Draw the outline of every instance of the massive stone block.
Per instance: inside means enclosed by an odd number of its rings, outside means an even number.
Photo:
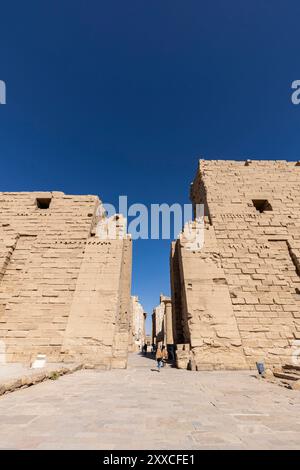
[[[161,294],[160,297],[160,302],[158,306],[153,309],[152,320],[152,344],[170,346],[174,346],[173,326],[172,305],[170,297],[165,296]]]
[[[200,250],[192,250],[183,234],[172,247],[171,260],[171,275],[174,334],[179,343],[191,344],[191,357],[198,369],[255,367],[255,361],[262,360],[272,366],[291,362],[296,340],[300,340],[300,279],[299,275],[300,233],[300,167],[297,162],[275,161],[207,161],[201,160],[195,179],[191,187],[191,198],[194,204],[203,204],[205,209],[204,222],[204,244]]]
[[[131,280],[131,239],[125,234],[123,220],[117,215],[114,220],[106,219],[100,200],[95,196],[70,196],[60,192],[33,193],[0,193],[0,340],[5,344],[7,361],[29,362],[39,353],[45,353],[49,361],[77,361],[90,362],[106,368],[115,367],[126,367],[127,360]],[[101,227],[114,224],[116,228],[116,238],[99,239],[98,232],[106,232]]]

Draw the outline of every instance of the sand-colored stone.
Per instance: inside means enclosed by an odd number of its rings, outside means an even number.
[[[153,309],[152,320],[152,344],[170,346],[174,344],[173,329],[172,307],[171,298],[160,294],[160,302],[158,306]]]
[[[139,300],[138,296],[131,296],[131,314],[130,331],[129,350],[133,352],[134,351],[139,351],[146,341],[145,323],[147,314],[144,311],[144,309]]]
[[[46,354],[49,362],[64,361],[93,363],[105,368],[116,367],[126,367],[129,336],[131,273],[131,241],[124,231],[124,222],[119,215],[106,220],[101,202],[96,196],[70,196],[60,192],[39,193],[23,193],[0,193],[0,339],[5,346],[6,361],[29,363],[39,353]],[[116,238],[104,239],[103,235],[113,224],[116,229]],[[49,202],[49,208],[42,207]]]
[[[45,367],[41,369],[36,369],[24,368],[10,371],[8,365],[2,367],[0,378],[0,396],[8,393],[34,385],[46,380],[57,380],[61,376],[76,372],[84,367],[82,364],[72,364],[70,363],[66,365],[60,364],[49,364]],[[14,366],[14,364],[9,364],[9,366]]]
[[[191,345],[191,356],[198,369],[222,369],[255,368],[256,361],[263,360],[267,366],[278,366],[290,362],[294,349],[294,340],[300,339],[300,269],[300,168],[296,162],[276,161],[200,161],[198,170],[191,188],[191,198],[194,204],[204,204],[204,246],[199,250],[191,250],[183,232],[178,242],[172,244],[171,259],[171,276],[173,319],[175,343]]]

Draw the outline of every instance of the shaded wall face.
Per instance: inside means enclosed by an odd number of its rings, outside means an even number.
[[[0,340],[5,343],[7,360],[28,362],[39,353],[44,353],[50,361],[77,359],[92,360],[109,367],[111,363],[112,346],[115,336],[114,326],[118,320],[120,308],[120,299],[125,288],[121,287],[123,254],[127,240],[101,241],[92,236],[97,221],[96,210],[101,202],[94,196],[68,196],[58,192],[51,193],[0,193]],[[49,207],[38,207],[37,199],[50,202]],[[131,264],[128,269],[131,273]]]
[[[202,161],[192,189],[192,198],[195,203],[206,202],[208,209],[205,234],[213,233],[216,241],[216,255],[223,272],[243,350],[248,365],[253,366],[256,360],[263,359],[270,364],[279,364],[291,361],[294,341],[299,338],[300,326],[299,266],[300,230],[300,167],[293,162],[253,162],[246,166],[244,162]],[[194,255],[195,277],[201,279],[199,263]],[[205,243],[202,252],[203,256],[210,251]],[[185,267],[185,290],[188,281]],[[223,307],[214,306],[215,313]],[[198,301],[190,300],[193,308]],[[193,319],[197,322],[194,312]]]

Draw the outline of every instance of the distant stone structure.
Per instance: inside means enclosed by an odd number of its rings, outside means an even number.
[[[72,196],[59,192],[37,192],[9,193],[1,192],[0,197],[0,339],[8,362],[30,362],[39,354],[46,354],[48,361],[76,361],[93,363],[104,368],[125,368],[127,361],[131,304],[130,296],[131,286],[131,240],[124,230],[125,225],[122,217],[117,215],[107,220],[102,204],[96,196]],[[115,226],[116,238],[108,239],[104,235],[111,227]]]
[[[139,300],[138,296],[131,296],[131,314],[130,335],[131,333],[130,340],[130,351],[134,352],[135,351],[139,351],[146,341],[145,323],[147,315],[144,311],[144,309]]]
[[[174,344],[173,332],[172,311],[172,305],[171,298],[163,295],[160,295],[160,304],[153,309],[152,320],[152,343],[157,345],[161,345],[170,346]]]
[[[300,162],[274,161],[210,161],[200,160],[198,171],[191,187],[191,199],[194,204],[204,204],[204,246],[198,250],[190,250],[190,244],[183,234],[171,247],[171,278],[174,340],[177,345],[177,363],[179,367],[189,367],[193,369],[231,369],[254,368],[256,361],[263,360],[267,365],[276,366],[291,362],[295,340],[300,340]]]

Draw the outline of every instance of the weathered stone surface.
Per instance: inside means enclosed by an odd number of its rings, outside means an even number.
[[[88,362],[107,368],[114,367],[114,361],[126,368],[129,336],[131,273],[131,241],[124,231],[124,221],[120,215],[105,220],[102,204],[96,196],[70,196],[60,192],[35,193],[0,193],[0,341],[5,347],[5,359],[9,362],[30,363],[39,353],[46,354],[48,362]],[[107,234],[113,233],[112,228],[116,228],[114,238],[107,238]]]
[[[246,166],[244,162],[218,160],[214,161],[201,160],[197,174],[191,188],[191,198],[194,204],[204,204],[204,243],[201,249],[192,250],[184,231],[178,241],[172,245],[171,260],[171,276],[174,334],[177,343],[191,343],[191,352],[198,368],[221,369],[255,368],[256,361],[263,360],[267,366],[280,366],[291,361],[295,341],[300,336],[300,298],[299,293],[300,279],[299,275],[300,257],[300,171],[295,162],[277,161],[250,161]]]
[[[172,307],[171,298],[160,294],[160,304],[153,309],[152,320],[152,344],[170,346],[174,346],[173,328],[173,324]]]
[[[75,374],[67,375],[56,381],[46,381],[39,385],[0,397],[0,441],[2,449],[60,449],[102,449],[114,453],[116,449],[154,449],[164,451],[174,449],[189,450],[210,449],[275,449],[299,449],[299,419],[300,393],[254,378],[253,371],[229,371],[195,372],[164,367],[159,375],[155,370],[155,361],[138,354],[131,354],[127,371],[113,370],[107,371],[83,370]]]
[[[0,379],[0,396],[4,394],[8,393],[34,385],[44,381],[50,379],[54,380],[63,375],[72,373],[77,371],[83,368],[82,364],[71,364],[66,367],[59,365],[50,365],[38,371],[33,369],[23,370],[18,375],[10,377],[11,376],[5,377],[5,373]]]
[[[191,355],[190,346],[189,344],[177,344],[176,347],[176,367],[180,369],[187,369],[191,359]],[[194,363],[195,367],[196,367],[195,361]]]
[[[296,381],[292,384],[292,389],[295,390],[300,390],[300,379]]]
[[[279,370],[275,370],[274,373],[274,377],[275,377],[288,380],[298,380],[298,376],[296,376],[290,373],[283,372]]]

